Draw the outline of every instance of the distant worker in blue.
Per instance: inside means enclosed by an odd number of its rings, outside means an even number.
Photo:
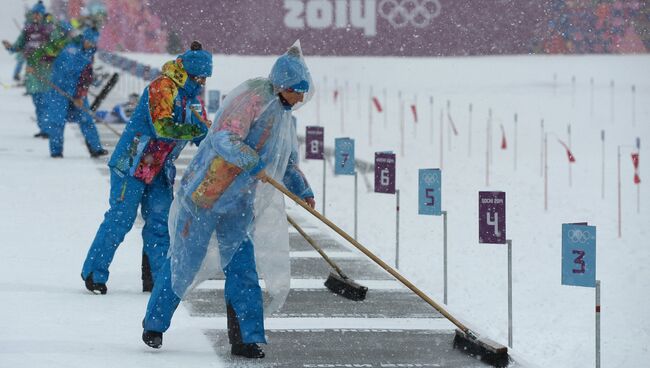
[[[278,308],[286,298],[290,277],[288,227],[282,194],[264,182],[269,176],[280,182],[314,208],[315,202],[312,190],[298,167],[296,128],[292,120],[292,112],[306,100],[312,81],[298,42],[276,61],[268,78],[250,79],[230,92],[215,117],[214,123],[184,175],[170,211],[170,228],[171,244],[168,258],[156,278],[143,323],[143,341],[150,347],[161,348],[163,333],[169,328],[172,316],[184,295],[196,285],[221,269],[225,275],[225,294],[228,333],[232,354],[250,358],[262,358],[266,355],[258,344],[266,343],[263,319],[263,302],[256,267],[260,270],[271,298],[269,309]]]
[[[46,8],[40,0],[31,9],[26,16],[26,22],[17,40],[12,44],[4,39],[2,42],[7,51],[19,53],[27,64],[25,75],[25,85],[27,94],[31,95],[33,103],[35,107],[36,119],[39,131],[33,136],[39,138],[47,138],[48,134],[46,124],[44,120],[46,111],[45,94],[50,88],[47,83],[49,79],[51,63],[54,57],[37,55],[37,51],[41,50],[50,40],[55,29],[54,25],[45,19],[46,13]]]
[[[209,124],[202,106],[197,98],[207,78],[212,75],[212,54],[202,49],[200,42],[194,41],[190,49],[162,66],[162,74],[146,87],[130,120],[126,126],[109,162],[111,185],[109,201],[110,205],[91,245],[83,265],[81,275],[87,289],[98,294],[106,294],[109,268],[118,247],[132,227],[140,207],[145,224],[142,231],[143,243],[143,258],[155,279],[166,257],[169,245],[168,216],[173,197],[173,185],[176,173],[174,162],[188,142],[200,143],[207,133]],[[143,284],[143,291],[151,291],[152,285]]]
[[[82,33],[67,44],[53,62],[50,81],[52,87],[46,96],[46,123],[49,136],[50,156],[54,158],[63,158],[64,129],[66,121],[77,121],[84,137],[91,157],[98,157],[108,154],[101,144],[98,132],[92,116],[84,110],[90,109],[87,97],[88,90],[93,80],[93,65],[99,33],[94,28],[87,28]]]

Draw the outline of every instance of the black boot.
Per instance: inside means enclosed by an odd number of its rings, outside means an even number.
[[[40,131],[42,132],[39,132],[35,134],[34,135],[35,138],[42,138],[46,139],[50,137],[49,136],[47,133]]]
[[[231,345],[231,354],[241,356],[248,358],[264,358],[265,354],[260,346],[255,343],[251,343],[247,344],[242,341],[238,318],[237,319],[236,313],[229,303],[227,305],[227,324],[229,341]]]
[[[92,151],[90,152],[90,156],[93,158],[97,158],[108,154],[109,153],[105,148],[104,150],[103,148],[96,151]]]
[[[153,280],[150,266],[149,261],[147,255],[143,254],[142,259],[141,271],[142,273],[141,280],[142,278],[142,292],[151,292],[154,284]]]
[[[103,295],[107,293],[107,288],[105,284],[103,283],[95,283],[93,280],[93,274],[92,272],[84,279],[86,288],[90,291],[96,294],[101,294]],[[83,280],[83,276],[82,274],[82,278]]]
[[[162,346],[163,337],[163,333],[160,332],[144,330],[142,335],[142,339],[145,344],[153,348],[158,349]]]
[[[261,347],[255,343],[249,344],[233,344],[231,347],[231,354],[241,356],[248,358],[264,358],[265,354]]]

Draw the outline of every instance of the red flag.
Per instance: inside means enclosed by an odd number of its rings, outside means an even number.
[[[337,98],[339,93],[338,90],[334,90],[333,95],[333,99],[335,104],[337,100]]]
[[[448,111],[447,118],[448,116],[448,120],[452,128],[454,135],[458,136],[458,132],[455,125],[453,120],[451,116]]]
[[[501,125],[502,136],[501,147],[502,150],[506,150],[507,148],[507,143],[505,131],[503,125]]]
[[[639,158],[639,154],[638,152],[630,154],[632,158],[634,169],[634,184],[640,184],[641,181],[639,176],[638,174]]]
[[[568,158],[570,163],[574,163],[576,160],[568,146],[562,141],[559,139],[558,138],[559,143],[564,147],[567,153]]]
[[[375,97],[373,95],[372,100],[372,101],[375,107],[380,114],[383,110],[379,100]]]
[[[410,105],[410,106],[413,116],[415,124],[416,123],[418,122],[418,118],[417,113],[416,106],[417,105],[414,104]]]

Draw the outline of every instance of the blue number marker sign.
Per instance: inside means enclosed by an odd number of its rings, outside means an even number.
[[[346,138],[335,138],[335,175],[354,175],[355,171],[355,152],[354,139]]]
[[[596,287],[596,227],[583,224],[562,224],[562,285],[568,285],[590,287]]]
[[[418,213],[422,215],[433,215],[437,216],[441,215],[441,169],[419,169],[419,185],[418,208]]]
[[[219,109],[221,100],[221,92],[218,90],[209,90],[208,93],[208,113],[214,113]]]

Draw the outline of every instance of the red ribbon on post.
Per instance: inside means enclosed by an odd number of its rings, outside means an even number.
[[[377,97],[372,96],[372,101],[374,105],[377,110],[377,112],[381,113],[383,110],[380,102]]]
[[[411,111],[413,115],[414,121],[416,123],[418,122],[418,118],[416,106],[417,105],[414,104],[410,105]]]
[[[640,184],[641,180],[640,181],[640,177],[638,174],[639,158],[639,154],[638,152],[636,153],[632,153],[631,155],[634,168],[634,184]]]
[[[574,163],[576,161],[574,156],[569,148],[564,142],[559,139],[558,138],[559,143],[565,148],[568,158],[568,159],[570,163]]]
[[[501,127],[502,134],[501,147],[502,150],[506,150],[507,148],[507,141],[504,127],[501,124],[500,128]]]
[[[337,98],[339,93],[338,90],[334,90],[333,95],[333,99],[335,104],[337,102]]]

